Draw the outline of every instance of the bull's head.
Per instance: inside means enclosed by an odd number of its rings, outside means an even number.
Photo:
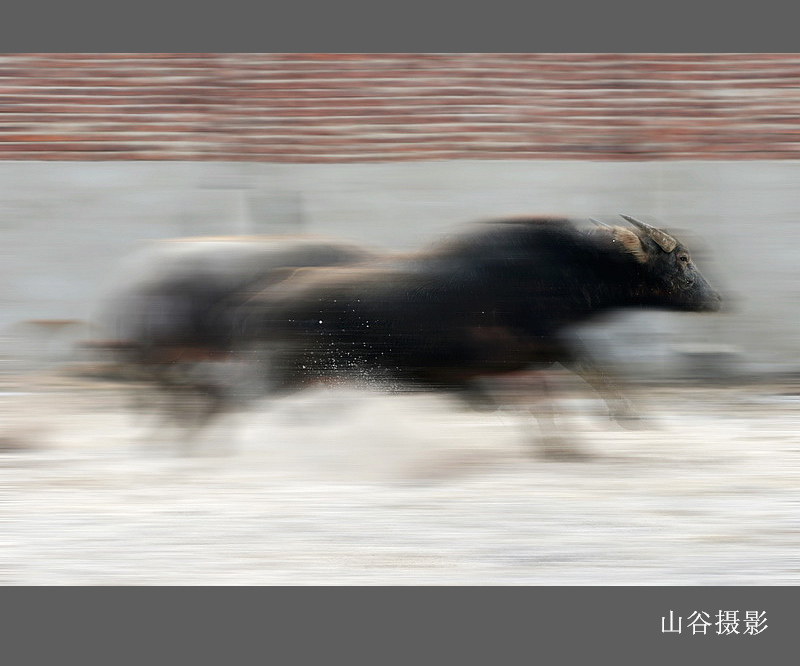
[[[620,216],[637,228],[637,232],[621,227],[610,227],[610,233],[648,274],[642,285],[643,289],[639,294],[645,304],[681,310],[705,312],[719,311],[722,301],[720,294],[712,288],[694,264],[686,247],[664,231],[626,215]]]

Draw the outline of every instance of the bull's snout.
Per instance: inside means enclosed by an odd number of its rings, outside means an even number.
[[[717,312],[721,310],[723,306],[723,297],[699,272],[695,272],[690,283],[690,287],[687,300],[690,309],[701,312]]]

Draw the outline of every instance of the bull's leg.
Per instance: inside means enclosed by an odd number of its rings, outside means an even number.
[[[471,408],[476,411],[485,412],[491,412],[499,410],[500,406],[495,396],[482,384],[473,381],[459,385],[453,386],[453,394]]]
[[[176,370],[160,363],[154,366],[148,376],[148,380],[145,386],[138,389],[134,406],[134,415],[141,430],[140,441],[144,444],[150,444],[167,436],[177,436],[194,419],[191,413],[193,399],[190,388],[176,378]]]
[[[611,372],[597,363],[586,355],[565,366],[572,370],[592,387],[604,401],[607,407],[610,419],[626,429],[639,429],[648,425],[633,405],[620,391],[618,385]]]
[[[128,393],[129,401],[128,410],[131,416],[135,429],[139,431],[138,437],[145,441],[152,438],[154,433],[160,431],[172,420],[172,416],[177,410],[176,406],[177,402],[176,389],[166,376],[163,367],[156,365],[151,366],[137,365],[134,372],[129,373],[128,381],[133,382]]]
[[[308,378],[302,373],[302,362],[291,357],[282,355],[279,359],[268,356],[249,356],[246,376],[236,372],[236,368],[222,365],[218,362],[212,367],[207,364],[181,363],[161,366],[156,383],[158,393],[154,395],[160,406],[161,421],[155,427],[156,432],[170,431],[170,439],[176,439],[182,454],[189,454],[197,449],[202,435],[220,422],[224,416],[232,414],[248,400],[257,397],[275,399],[303,389],[309,384]],[[255,372],[260,375],[255,382]]]
[[[609,418],[624,428],[635,429],[646,427],[646,423],[630,401],[620,390],[615,373],[593,358],[580,340],[573,340],[568,344],[564,344],[557,356],[561,365],[581,377],[600,397],[604,402],[608,410]]]
[[[195,385],[189,397],[191,404],[182,414],[187,417],[180,423],[181,453],[188,454],[196,451],[202,434],[207,432],[225,416],[231,414],[235,409],[235,401],[222,386],[210,385]],[[230,437],[226,435],[226,440],[230,441]]]
[[[156,419],[163,414],[164,397],[160,395],[163,383],[162,376],[163,369],[157,364],[149,364],[137,359],[122,359],[119,366],[121,379],[125,384],[127,389],[124,393],[126,397],[126,409],[132,421],[132,426],[138,430],[146,426],[151,420]]]
[[[565,432],[563,425],[559,423],[555,398],[545,371],[538,371],[530,374],[526,382],[527,386],[526,396],[529,401],[532,394],[537,394],[541,397],[533,404],[529,404],[528,410],[536,420],[540,431],[539,452],[542,457],[549,460],[585,460],[591,456],[575,444],[573,433]]]
[[[143,445],[152,445],[160,441],[176,442],[184,454],[194,448],[201,433],[206,429],[221,415],[230,409],[230,401],[224,390],[220,387],[193,376],[192,363],[163,363],[153,365],[148,375],[149,381],[146,388],[139,388],[135,414],[141,430],[140,440]]]
[[[537,454],[546,459],[555,460],[582,460],[589,456],[576,446],[571,433],[566,432],[559,422],[554,396],[545,371],[531,371],[508,378],[498,378],[485,385],[472,382],[462,388],[458,395],[463,398],[470,395],[470,404],[479,399],[478,405],[483,409],[503,406],[512,410],[518,415],[533,417],[539,429],[540,435],[537,441]],[[525,418],[525,428],[527,436],[530,421]],[[497,396],[503,401],[498,403]],[[491,385],[491,391],[486,390]]]
[[[213,429],[215,435],[222,434],[228,442],[223,448],[230,450],[231,431],[239,431],[237,415],[255,398],[272,396],[279,393],[275,380],[267,384],[263,381],[264,369],[267,359],[264,355],[251,353],[242,350],[231,354],[224,360],[200,362],[187,367],[183,381],[189,392],[190,402],[187,409],[179,415],[186,417],[181,425],[184,450],[189,452],[199,444],[200,435]]]

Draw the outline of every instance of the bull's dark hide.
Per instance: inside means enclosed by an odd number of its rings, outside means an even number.
[[[518,371],[557,361],[570,364],[576,358],[565,334],[571,326],[616,309],[648,307],[701,312],[718,310],[721,300],[693,264],[686,248],[677,242],[666,252],[646,230],[617,227],[581,228],[564,219],[529,219],[487,222],[418,254],[380,259],[364,265],[302,269],[253,298],[239,312],[242,331],[251,339],[266,342],[275,350],[271,368],[274,391],[287,390],[327,376],[375,374],[401,384],[435,389],[464,390],[481,377]]]

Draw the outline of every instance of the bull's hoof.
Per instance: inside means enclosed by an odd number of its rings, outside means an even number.
[[[584,451],[576,450],[564,450],[562,451],[547,451],[543,453],[542,458],[547,461],[562,462],[587,462],[593,460],[594,456]]]
[[[623,429],[631,431],[656,430],[657,426],[652,420],[637,413],[626,413],[622,414],[616,414],[610,415],[609,419]]]
[[[582,449],[576,447],[560,439],[550,439],[544,442],[536,457],[549,461],[572,462],[585,462],[595,458],[592,454]]]

